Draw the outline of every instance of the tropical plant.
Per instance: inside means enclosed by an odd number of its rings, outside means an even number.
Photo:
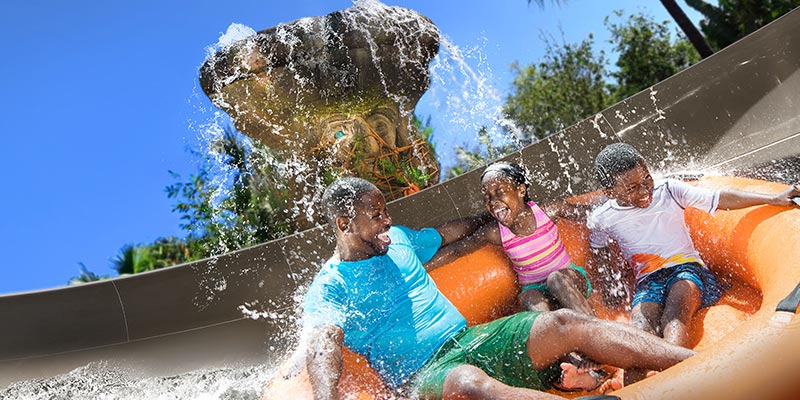
[[[700,57],[705,58],[713,54],[714,52],[706,39],[688,17],[677,3],[675,0],[660,0],[662,4],[678,25],[686,37],[700,56]]]
[[[614,22],[606,17],[606,25],[612,36],[610,42],[619,56],[613,73],[606,68],[607,61],[603,52],[595,55],[592,36],[578,44],[564,44],[557,46],[545,39],[545,54],[542,61],[522,67],[516,63],[512,66],[516,74],[513,83],[513,91],[508,97],[503,109],[506,115],[520,131],[514,133],[520,140],[518,145],[523,145],[548,136],[596,113],[670,76],[697,61],[699,57],[686,40],[680,37],[672,40],[668,21],[657,23],[643,14],[631,15],[619,22]],[[509,153],[519,147],[510,144],[500,145],[491,143],[484,127],[478,134],[480,144],[474,149],[456,148],[458,163],[447,171],[447,177],[452,177],[484,164],[488,161]],[[623,18],[623,13],[619,10],[613,14],[618,18]]]
[[[136,271],[137,255],[137,250],[135,245],[131,244],[126,244],[120,249],[118,254],[111,262],[113,267],[120,275],[127,274],[132,274]]]
[[[645,89],[699,61],[699,56],[692,46],[684,39],[678,36],[677,40],[672,40],[668,21],[656,22],[643,14],[629,15],[627,19],[621,23],[614,23],[607,16],[604,23],[611,33],[610,43],[614,45],[614,50],[620,54],[616,62],[617,70],[609,74],[615,81],[612,102],[620,101]],[[623,16],[623,11],[615,11],[614,15],[619,19]]]
[[[455,152],[457,160],[457,164],[446,171],[446,178],[451,178],[462,174],[479,167],[485,165],[490,161],[501,157],[519,148],[519,146],[512,143],[495,144],[489,134],[488,129],[484,126],[478,131],[478,143],[473,149],[468,149],[462,146],[455,146]]]
[[[792,10],[800,5],[800,0],[717,0],[717,7],[702,0],[686,0],[687,4],[702,14],[704,18],[700,23],[700,28],[705,34],[710,44],[717,49],[721,49]]]
[[[120,250],[117,256],[111,260],[112,266],[120,275],[138,273],[166,267],[182,263],[200,258],[200,254],[191,254],[190,247],[185,241],[175,237],[169,237],[167,238],[160,238],[151,244],[141,245],[126,244]]]
[[[188,232],[188,250],[192,254],[197,252],[205,256],[215,255],[276,238],[293,231],[293,222],[286,213],[286,195],[275,154],[260,144],[250,142],[228,126],[221,136],[210,144],[210,155],[201,155],[203,162],[198,173],[190,176],[188,181],[175,183],[166,187],[167,196],[179,200],[172,209],[182,214],[181,228]],[[174,178],[180,179],[180,175],[171,172]]]
[[[516,75],[513,81],[512,93],[508,96],[503,109],[505,116],[514,122],[519,131],[518,138],[523,145],[548,136],[563,129],[588,116],[598,112],[610,104],[610,88],[606,80],[607,75],[605,54],[601,51],[596,55],[593,50],[593,36],[577,44],[564,44],[557,46],[545,38],[545,55],[542,61],[524,66],[514,63],[512,67]]]
[[[79,262],[80,270],[81,272],[79,276],[71,278],[68,283],[68,285],[75,285],[107,279],[110,277],[108,275],[104,275],[100,276],[89,270],[88,269],[83,262]]]

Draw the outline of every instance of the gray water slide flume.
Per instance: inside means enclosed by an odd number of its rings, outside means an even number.
[[[318,264],[333,248],[330,237],[319,227],[295,235],[214,258],[151,272],[78,286],[0,296],[0,388],[14,381],[57,375],[96,360],[123,360],[154,375],[171,374],[197,369],[257,363],[273,363],[294,343],[294,294],[312,278]],[[800,10],[796,10],[777,21],[673,77],[547,139],[508,157],[524,160],[540,178],[532,186],[537,198],[544,200],[593,190],[591,175],[593,155],[609,142],[624,141],[637,146],[655,169],[674,171],[688,168],[754,172],[766,170],[776,159],[796,168],[800,152]],[[389,204],[395,222],[419,228],[478,211],[481,202],[477,188],[477,175],[475,171]],[[243,315],[240,305],[272,315],[254,320]],[[214,289],[224,281],[224,291]]]

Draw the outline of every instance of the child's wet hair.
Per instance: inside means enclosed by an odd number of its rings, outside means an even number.
[[[510,179],[515,183],[524,185],[525,187],[524,201],[527,202],[531,201],[531,200],[528,194],[529,184],[525,170],[518,164],[504,161],[498,161],[486,167],[481,176],[481,183],[487,175],[491,173],[498,173]]]
[[[614,186],[618,177],[640,165],[644,165],[644,159],[638,151],[631,145],[624,143],[615,143],[605,147],[597,156],[595,160],[595,179],[605,188],[609,189]]]
[[[361,178],[351,177],[347,177],[338,179],[329,185],[325,190],[322,197],[322,205],[328,222],[333,225],[337,217],[344,216],[350,218],[355,217],[355,204],[364,194],[379,190],[375,185],[368,181]]]

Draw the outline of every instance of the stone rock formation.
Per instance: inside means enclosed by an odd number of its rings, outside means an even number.
[[[296,176],[287,178],[290,194],[297,199],[319,191],[333,175],[360,175],[375,183],[389,199],[401,197],[403,193],[437,183],[440,171],[432,148],[413,122],[413,109],[430,84],[429,64],[439,49],[439,32],[429,19],[413,11],[397,7],[389,7],[376,2],[360,2],[351,8],[320,17],[306,18],[264,30],[221,49],[204,63],[200,72],[200,85],[212,102],[230,115],[238,130],[275,150],[287,160],[303,160],[305,167],[295,169]]]

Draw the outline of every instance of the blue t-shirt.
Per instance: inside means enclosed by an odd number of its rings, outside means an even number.
[[[400,386],[429,359],[444,342],[467,326],[466,319],[438,289],[421,264],[431,259],[441,244],[441,236],[434,228],[417,231],[394,225],[389,232],[391,243],[386,254],[359,261],[346,262],[332,259],[325,263],[313,281],[306,296],[304,314],[306,326],[337,325],[344,331],[344,344],[352,350],[366,357],[372,366],[391,388]]]

